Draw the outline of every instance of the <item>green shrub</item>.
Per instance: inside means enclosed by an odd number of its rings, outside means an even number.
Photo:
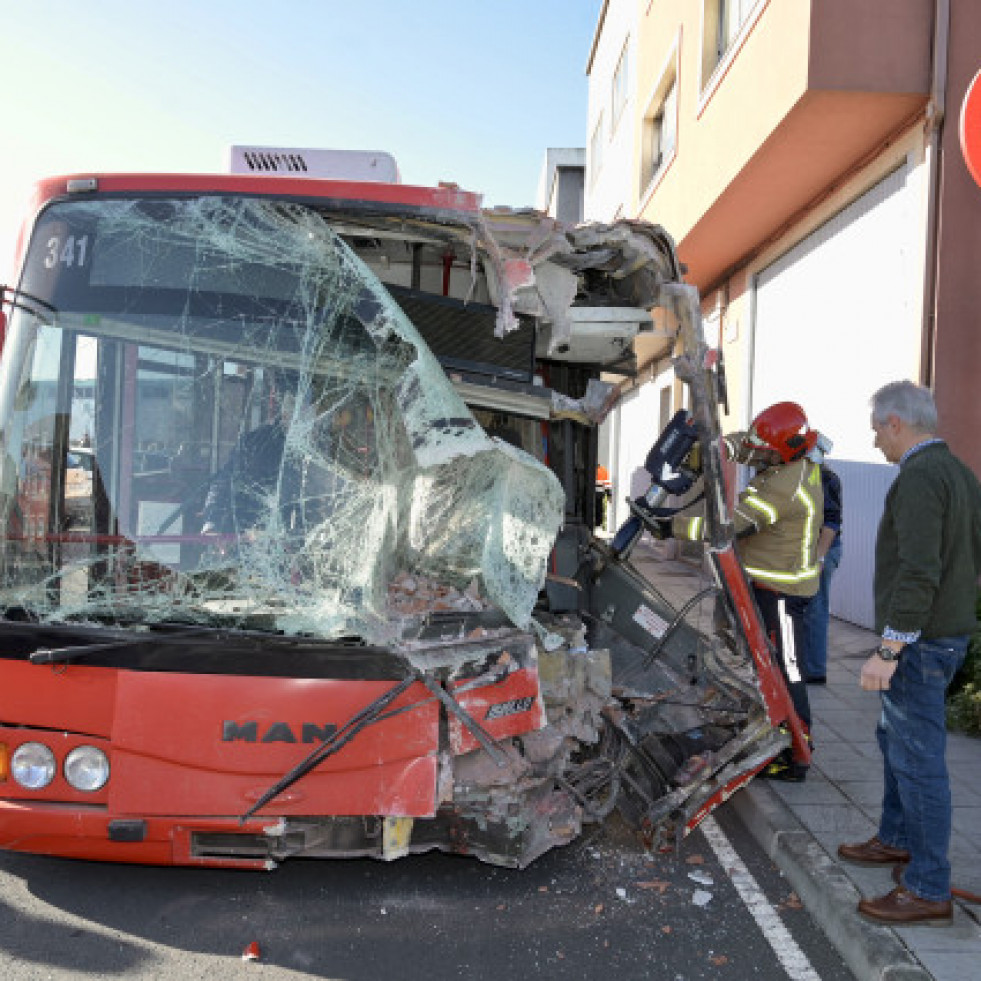
[[[950,687],[947,699],[947,718],[949,727],[972,735],[981,735],[981,627],[972,636],[965,661]],[[976,610],[981,621],[981,592],[979,594]]]

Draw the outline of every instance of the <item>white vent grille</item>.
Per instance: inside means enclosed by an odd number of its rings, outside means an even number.
[[[249,171],[253,172],[298,173],[305,173],[309,170],[301,152],[287,153],[274,152],[262,150],[245,150],[242,155]]]
[[[383,152],[248,146],[231,146],[229,172],[236,174],[256,174],[389,183],[400,183],[400,176],[396,162],[390,154]]]

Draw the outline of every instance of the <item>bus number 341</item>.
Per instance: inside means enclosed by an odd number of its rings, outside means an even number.
[[[48,269],[53,269],[60,263],[68,269],[76,265],[80,268],[84,266],[87,258],[89,235],[76,237],[70,234],[63,243],[59,236],[52,236],[47,243],[47,252],[44,258],[44,266]]]

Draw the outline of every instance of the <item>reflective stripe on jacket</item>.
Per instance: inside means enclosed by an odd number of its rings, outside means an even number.
[[[741,495],[734,512],[734,520],[738,541],[737,548],[747,572],[753,580],[790,595],[810,596],[817,592],[820,571],[816,559],[817,540],[823,517],[823,498],[819,466],[804,459],[792,463],[768,468],[756,475]]]
[[[812,596],[817,592],[820,571],[816,559],[817,540],[823,517],[823,498],[819,466],[805,459],[773,466],[759,472],[742,493],[734,510],[734,520],[738,553],[748,574],[755,582],[789,595]],[[673,530],[675,537],[698,541],[703,537],[704,519],[699,516],[687,516],[674,519]]]

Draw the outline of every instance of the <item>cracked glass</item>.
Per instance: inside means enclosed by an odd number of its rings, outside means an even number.
[[[297,203],[218,196],[61,202],[50,206],[37,221],[10,325],[0,387],[0,508],[4,531],[0,561],[0,599],[8,614],[42,622],[189,623],[388,643],[399,641],[413,616],[430,610],[499,608],[519,627],[527,627],[563,512],[563,494],[555,475],[529,454],[483,431],[414,327],[383,287],[316,210]]]

